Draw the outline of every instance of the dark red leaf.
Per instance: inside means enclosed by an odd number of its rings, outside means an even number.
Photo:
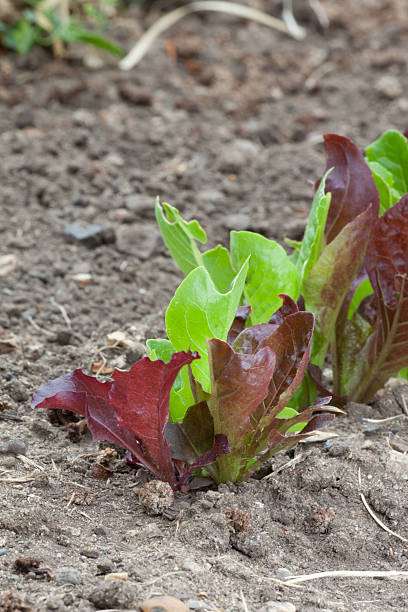
[[[250,315],[252,311],[252,307],[248,305],[249,306],[239,306],[237,310],[235,318],[228,333],[227,342],[230,346],[232,346],[236,338],[245,328],[246,322]]]
[[[282,306],[272,315],[268,322],[271,324],[280,325],[283,321],[288,315],[293,314],[299,311],[297,303],[289,296],[285,294],[279,294],[279,296],[283,302]]]
[[[286,406],[290,398],[301,383],[305,374],[310,354],[310,346],[314,324],[314,318],[311,312],[299,311],[285,317],[282,323],[266,338],[260,342],[258,350],[267,347],[271,348],[276,356],[276,364],[272,380],[270,384],[270,391],[267,401],[268,406],[273,407],[277,413]]]
[[[111,381],[101,382],[94,377],[84,374],[82,370],[76,369],[71,373],[61,376],[56,379],[47,381],[34,393],[31,404],[31,408],[44,408],[68,410],[86,417],[86,410],[88,401],[88,397],[93,397],[104,402],[108,401],[109,392],[111,385]]]
[[[178,352],[172,355],[171,359],[167,364],[159,360],[152,361],[146,357],[134,365],[128,372],[115,370],[112,376],[113,382],[110,394],[110,402],[118,417],[119,424],[137,437],[143,447],[144,453],[160,470],[161,477],[171,483],[174,478],[174,468],[171,460],[168,443],[165,437],[165,430],[168,420],[170,391],[180,369],[198,357],[197,353]]]
[[[326,180],[325,193],[331,192],[332,196],[326,226],[326,238],[329,243],[335,238],[344,226],[364,211],[371,204],[373,208],[374,217],[378,217],[379,211],[379,195],[371,171],[358,147],[348,138],[334,134],[325,134],[324,138],[327,160],[323,175],[331,168],[335,168],[328,176]],[[317,182],[316,188],[321,181]]]
[[[232,347],[236,352],[246,354],[251,354],[255,353],[259,346],[260,342],[269,336],[278,326],[267,323],[261,323],[249,327],[245,329],[238,335],[233,344]]]
[[[363,347],[352,355],[358,362],[358,370],[351,379],[349,392],[355,401],[369,401],[377,390],[381,388],[389,377],[396,376],[400,369],[408,365],[408,195],[405,195],[402,199],[389,209],[376,221],[366,255],[366,268],[375,293],[375,303],[370,305],[376,310],[374,329]]]
[[[385,212],[383,216],[376,220],[369,245],[367,249],[365,266],[376,296],[384,301],[387,306],[394,309],[398,300],[398,295],[400,291],[402,277],[408,274],[408,193],[393,206]],[[408,296],[408,285],[405,290]]]
[[[105,440],[116,443],[126,449],[128,460],[134,464],[146,467],[158,477],[170,483],[174,488],[178,488],[175,469],[164,432],[168,419],[170,390],[181,367],[200,357],[196,354],[181,352],[174,354],[168,363],[159,360],[151,361],[147,358],[142,359],[128,371],[115,370],[110,381],[101,382],[79,370],[46,383],[35,393],[32,402],[32,408],[55,408],[73,411],[85,416],[94,440]]]
[[[275,366],[275,355],[270,348],[261,349],[255,355],[249,355],[237,353],[226,343],[217,339],[210,339],[208,343],[208,352],[210,364],[211,380],[211,395],[208,401],[209,408],[214,420],[214,432],[228,434],[228,440],[233,452],[241,448],[246,436],[253,429],[250,422],[250,416],[267,395],[269,385]]]
[[[190,463],[196,461],[198,456],[210,450],[214,442],[214,427],[213,420],[206,402],[203,401],[198,404],[193,405],[187,410],[182,423],[176,422],[167,424],[166,429],[166,438],[170,446],[171,456],[175,459]]]

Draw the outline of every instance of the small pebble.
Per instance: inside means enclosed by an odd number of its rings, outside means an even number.
[[[58,569],[55,574],[55,580],[57,585],[71,584],[76,585],[82,584],[82,577],[81,572],[77,569],[73,567],[66,566]]]
[[[366,426],[363,430],[363,434],[368,437],[369,437],[375,436],[380,434],[384,431],[383,430],[382,426],[373,423]]]
[[[350,451],[350,448],[347,442],[343,441],[334,440],[327,440],[323,448],[327,451],[328,455],[332,457],[339,457],[347,455]]]
[[[0,448],[0,454],[5,454],[17,456],[18,455],[26,455],[26,445],[23,441],[16,439],[12,439],[4,443]]]
[[[142,602],[139,607],[142,612],[188,612],[189,610],[186,604],[179,600],[174,597],[165,595],[165,596],[151,598]]]
[[[88,600],[98,609],[127,609],[132,607],[136,595],[134,587],[125,582],[117,581],[107,581],[100,584],[90,593]]]
[[[399,80],[394,75],[385,74],[378,80],[375,87],[380,96],[389,100],[393,100],[402,96],[403,88]]]
[[[286,568],[278,568],[275,575],[277,579],[281,580],[285,580],[291,576],[293,575],[291,571]]]
[[[170,507],[174,501],[174,494],[169,484],[158,480],[153,480],[140,487],[138,494],[139,501],[144,508],[147,514],[154,516],[157,515],[162,514],[164,510]]]
[[[91,225],[84,227],[76,223],[65,225],[64,232],[67,241],[85,246],[89,248],[94,248],[103,244],[108,244],[115,241],[115,235],[112,229],[105,229],[99,225]]]
[[[99,572],[103,574],[107,574],[112,572],[114,566],[112,561],[108,558],[107,557],[103,557],[102,559],[101,557],[97,563],[97,568]]]
[[[189,571],[193,573],[202,573],[203,569],[202,566],[197,563],[191,559],[189,558],[185,558],[182,563],[181,566],[183,570]]]
[[[99,555],[99,553],[97,550],[84,547],[86,548],[81,549],[80,551],[80,555],[82,555],[88,558],[92,558],[96,559]]]

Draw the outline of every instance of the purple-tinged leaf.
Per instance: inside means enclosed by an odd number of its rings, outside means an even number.
[[[235,318],[228,333],[227,342],[231,347],[237,337],[245,328],[247,319],[248,319],[252,312],[252,308],[249,304],[248,306],[239,306],[237,310]]]
[[[271,416],[269,424],[263,427],[260,435],[256,437],[249,451],[260,458],[249,467],[248,472],[253,473],[259,466],[259,465],[280,451],[289,450],[295,446],[299,441],[310,436],[312,432],[325,426],[333,420],[335,414],[340,414],[344,412],[336,407],[325,405],[330,401],[330,397],[320,399],[315,405],[292,417],[287,419],[282,419]],[[307,423],[300,433],[294,433],[289,430],[299,423]]]
[[[171,483],[174,478],[174,470],[165,433],[169,415],[169,403],[170,391],[180,369],[198,357],[197,353],[178,352],[172,355],[171,360],[167,363],[160,361],[151,361],[147,357],[136,363],[128,372],[115,370],[112,376],[113,382],[109,396],[111,404],[114,408],[117,415],[119,424],[135,435],[141,443],[145,454],[148,458],[160,471],[161,477]]]
[[[271,317],[267,323],[279,325],[283,322],[286,317],[299,311],[298,305],[290,296],[283,294],[278,295],[282,300],[282,305]]]
[[[401,288],[401,278],[408,274],[408,194],[403,197],[381,217],[376,221],[368,249],[365,263],[367,272],[376,295],[391,309],[395,309]],[[408,287],[404,290],[408,293]]]
[[[182,490],[189,478],[195,470],[206,467],[213,463],[222,455],[231,453],[231,449],[228,442],[227,436],[223,434],[216,434],[214,437],[214,443],[211,449],[199,456],[195,462],[185,468],[183,472],[180,475],[179,485]]]
[[[266,403],[268,407],[273,408],[275,415],[286,406],[293,394],[302,382],[310,356],[310,346],[314,325],[314,318],[311,312],[300,311],[286,316],[281,324],[266,338],[260,342],[258,350],[267,347],[271,348],[276,356],[276,365],[270,385],[270,391]]]
[[[377,390],[381,388],[389,377],[396,376],[399,370],[408,365],[408,194],[383,214],[376,222],[366,255],[366,268],[375,293],[375,304],[376,316],[374,329],[362,349],[360,344],[350,356],[349,361],[353,360],[359,366],[354,374],[349,373],[348,362],[344,364],[341,372],[343,385],[354,401],[369,401]],[[342,340],[349,347],[346,328]]]
[[[273,325],[268,323],[261,323],[259,324],[253,325],[245,329],[238,335],[233,344],[232,347],[235,352],[246,354],[254,354],[258,348],[260,343],[266,338],[270,336],[273,331],[277,328],[277,325]]]
[[[370,207],[345,226],[331,243],[327,245],[304,283],[303,292],[307,309],[315,314],[316,322],[312,348],[311,361],[320,367],[323,366],[329,344],[333,339],[338,315],[351,283],[362,267],[373,221],[373,213]],[[336,390],[337,395],[341,394]]]
[[[187,411],[182,422],[168,423],[165,430],[166,438],[169,444],[172,458],[189,463],[195,462],[200,455],[210,450],[214,442],[214,427],[213,420],[206,402],[203,401],[190,407]]]
[[[326,227],[326,237],[328,243],[332,242],[346,225],[366,210],[371,203],[374,216],[378,218],[379,210],[379,195],[371,171],[358,147],[348,138],[334,134],[325,134],[324,139],[327,159],[323,177],[330,168],[335,168],[327,177],[325,192],[332,194]]]
[[[221,483],[229,480],[236,481],[241,471],[246,469],[248,458],[246,457],[247,437],[254,433],[254,426],[251,421],[252,416],[267,395],[270,381],[273,374],[275,363],[275,356],[272,350],[268,348],[261,349],[255,354],[243,354],[237,353],[226,343],[217,339],[208,340],[208,352],[210,364],[211,382],[211,395],[208,400],[208,405],[214,421],[214,430],[216,434],[226,434],[231,448],[231,454],[223,455],[217,460],[218,476]]]
[[[72,373],[66,374],[55,379],[47,381],[34,393],[31,404],[31,408],[42,408],[68,410],[86,417],[86,412],[88,401],[88,397],[93,397],[104,402],[108,401],[109,392],[111,385],[111,381],[101,382],[94,377],[86,375],[81,369],[76,369]]]
[[[209,408],[214,420],[214,432],[228,434],[228,440],[232,449],[240,447],[247,434],[251,432],[250,416],[267,395],[269,384],[273,374],[275,365],[275,356],[271,348],[265,348],[252,355],[248,355],[237,353],[226,343],[220,340],[214,339],[208,341],[212,389],[211,396],[208,401]]]

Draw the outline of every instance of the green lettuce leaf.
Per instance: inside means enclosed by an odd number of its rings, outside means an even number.
[[[202,256],[196,242],[197,241],[205,245],[207,238],[205,232],[196,219],[186,223],[180,215],[178,210],[174,207],[165,203],[161,204],[157,198],[155,206],[155,212],[156,218],[163,240],[170,252],[176,264],[185,275],[188,275],[190,271],[199,266],[203,265]]]
[[[384,212],[404,195],[408,192],[408,140],[404,135],[395,130],[388,130],[379,138],[366,148],[366,156],[374,175],[374,179],[380,177],[384,183],[388,186],[389,190],[388,199],[384,186],[381,201],[382,212]]]
[[[315,194],[307,225],[305,231],[302,243],[297,253],[295,264],[298,271],[300,285],[306,279],[310,271],[320,256],[323,247],[325,227],[332,195],[329,193],[325,194],[325,190],[326,178],[332,169],[329,169],[322,178]]]
[[[235,269],[239,269],[250,255],[247,282],[244,290],[246,302],[252,306],[251,325],[267,321],[270,317],[280,306],[282,302],[278,295],[284,293],[296,300],[299,293],[298,273],[296,267],[290,260],[284,249],[277,243],[268,239],[261,235],[247,231],[231,231],[230,248],[232,262]]]
[[[194,269],[184,280],[176,291],[170,303],[166,313],[166,324],[167,334],[176,351],[182,346],[188,350],[197,351],[202,358],[192,368],[193,373],[205,392],[210,392],[210,376],[207,349],[207,339],[216,338],[226,341],[240,303],[248,270],[248,261],[244,261],[228,292],[222,293],[218,291],[207,269],[203,266]]]

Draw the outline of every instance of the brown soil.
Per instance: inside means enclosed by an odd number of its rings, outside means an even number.
[[[154,221],[153,206],[156,194],[178,207],[188,217],[198,217],[208,232],[210,245],[227,241],[230,228],[255,230],[280,241],[284,235],[301,238],[312,195],[312,183],[325,166],[320,134],[333,131],[352,137],[362,148],[387,128],[407,129],[408,92],[406,80],[408,19],[405,0],[321,1],[331,25],[324,31],[307,2],[298,1],[298,17],[309,33],[301,43],[259,25],[221,15],[191,16],[170,30],[135,70],[123,74],[112,66],[87,70],[74,59],[62,64],[41,50],[23,58],[0,56],[0,182],[1,188],[0,259],[2,263],[0,325],[0,576],[1,610],[80,610],[136,608],[144,597],[165,593],[183,600],[191,610],[261,611],[278,610],[270,602],[289,602],[298,610],[382,611],[407,609],[408,579],[321,578],[292,587],[281,583],[285,576],[332,570],[408,570],[407,420],[402,413],[408,385],[391,385],[372,407],[355,405],[329,429],[339,436],[326,442],[300,445],[293,454],[280,456],[259,475],[262,479],[178,497],[164,516],[148,516],[136,494],[147,476],[112,459],[109,480],[92,479],[98,449],[86,434],[78,443],[67,438],[70,427],[52,425],[44,412],[30,412],[30,394],[45,381],[80,366],[87,371],[104,356],[108,367],[128,367],[139,358],[145,338],[164,336],[164,310],[181,278],[162,244]],[[99,244],[82,245],[69,242],[63,228],[74,223],[102,225]],[[118,34],[127,45],[144,24],[137,8],[116,25]],[[131,348],[106,349],[107,333],[125,330],[133,341]],[[378,517],[406,541],[387,533],[371,518],[361,499],[360,490]],[[26,456],[1,453],[9,439],[25,442]],[[377,425],[363,419],[399,415],[398,419]],[[69,566],[70,580],[81,584],[64,584],[62,568]],[[278,3],[258,1],[255,6],[276,10]],[[295,462],[276,473],[270,474],[295,456]],[[108,573],[124,574],[125,580],[104,577]],[[7,274],[2,256],[10,255]]]

